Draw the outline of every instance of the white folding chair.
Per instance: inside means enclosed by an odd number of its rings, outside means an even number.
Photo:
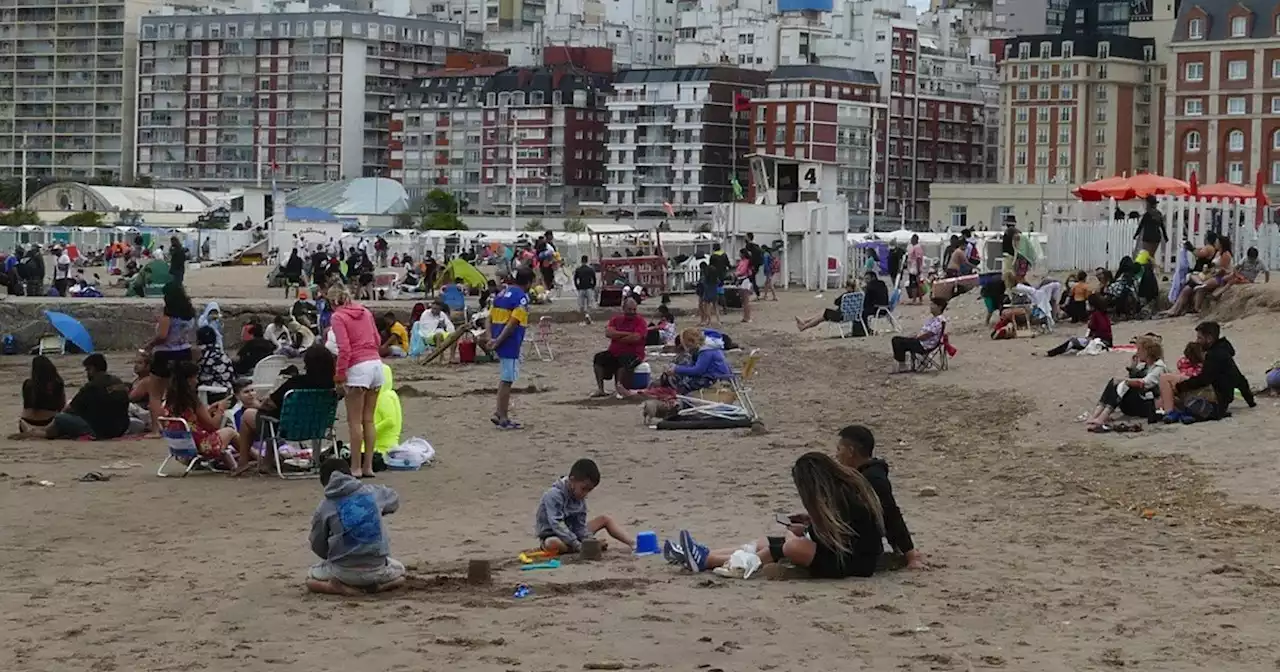
[[[58,355],[65,354],[65,340],[62,336],[56,335],[47,335],[42,337],[38,343],[37,352],[38,355],[46,355],[53,354]]]
[[[535,352],[541,361],[554,361],[554,354],[552,348],[551,340],[553,332],[553,322],[550,316],[541,316],[538,322],[538,330],[533,342],[534,346]]]
[[[256,392],[270,392],[278,386],[280,375],[288,362],[287,358],[282,355],[271,355],[259,361],[255,367],[252,377],[253,382],[251,386]]]
[[[901,327],[896,315],[896,309],[900,299],[901,293],[900,289],[895,288],[890,297],[890,302],[888,306],[877,306],[875,314],[871,318],[872,324],[876,324],[879,320],[884,320],[888,322],[889,326],[888,330],[894,333],[901,333]]]

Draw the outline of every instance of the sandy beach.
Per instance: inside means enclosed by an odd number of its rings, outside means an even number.
[[[838,294],[792,291],[756,305],[756,322],[723,326],[736,340],[765,353],[753,388],[768,431],[659,432],[644,428],[638,404],[592,400],[591,353],[604,347],[603,326],[556,325],[554,362],[527,361],[512,411],[527,430],[501,433],[489,424],[498,366],[393,364],[405,414],[405,436],[424,436],[439,452],[434,467],[378,475],[401,494],[401,510],[387,520],[393,554],[410,568],[410,586],[399,593],[349,600],[307,594],[301,582],[312,557],[306,535],[321,492],[318,482],[198,475],[179,480],[154,477],[165,450],[161,441],[63,442],[5,440],[0,459],[0,505],[6,513],[0,556],[1,669],[8,671],[308,670],[525,671],[608,669],[683,671],[806,670],[1264,670],[1280,665],[1275,605],[1280,595],[1280,519],[1273,510],[1280,484],[1280,404],[1264,398],[1255,410],[1235,403],[1231,419],[1185,427],[1152,426],[1137,434],[1090,435],[1075,418],[1092,408],[1106,379],[1122,373],[1128,354],[1049,358],[1034,355],[1083,330],[1068,323],[1052,335],[991,342],[972,294],[953,301],[949,332],[959,352],[946,373],[890,377],[889,335],[840,340],[818,328],[798,335],[792,316],[819,314]],[[541,493],[580,456],[597,460],[604,480],[588,500],[590,510],[667,539],[685,527],[712,546],[734,546],[779,530],[773,513],[800,510],[789,468],[803,451],[834,449],[836,430],[853,422],[873,428],[913,536],[933,567],[840,581],[732,579],[690,573],[611,547],[601,562],[568,562],[556,571],[520,572],[516,554],[533,545],[533,510]],[[1276,312],[1236,318],[1223,328],[1253,384],[1276,357]],[[263,269],[193,269],[186,279],[195,299],[267,296]],[[1118,343],[1150,330],[1162,334],[1170,362],[1191,337],[1196,318],[1116,324]],[[0,394],[14,431],[29,357],[4,357],[0,370],[11,383]],[[466,563],[487,558],[496,566],[492,587],[465,585]],[[84,382],[77,355],[54,358],[69,386]],[[900,311],[906,332],[918,330],[925,310],[909,305]],[[113,372],[127,375],[127,353],[111,353]],[[91,469],[111,474],[109,482],[77,483]],[[521,582],[533,591],[521,600],[511,595]]]

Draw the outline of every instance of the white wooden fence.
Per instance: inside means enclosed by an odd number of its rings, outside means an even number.
[[[1159,207],[1165,218],[1170,241],[1157,252],[1158,264],[1172,270],[1183,241],[1189,241],[1194,245],[1202,244],[1207,231],[1215,230],[1230,237],[1235,257],[1240,261],[1249,247],[1257,247],[1261,261],[1269,268],[1280,262],[1280,228],[1272,221],[1255,228],[1255,207],[1253,203],[1221,200],[1198,200],[1185,197],[1161,197]],[[1077,202],[1063,209],[1063,214],[1048,217],[1044,226],[1048,238],[1047,253],[1050,268],[1056,270],[1090,270],[1101,267],[1114,269],[1125,256],[1133,256],[1136,246],[1134,236],[1140,219],[1115,219],[1116,202],[1096,203]],[[1140,211],[1145,207],[1137,204],[1136,209]]]

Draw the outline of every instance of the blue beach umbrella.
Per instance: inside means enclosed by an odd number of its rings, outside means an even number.
[[[59,334],[67,341],[73,344],[83,352],[88,353],[95,352],[92,339],[87,329],[75,318],[64,313],[45,310],[45,314],[50,323]]]

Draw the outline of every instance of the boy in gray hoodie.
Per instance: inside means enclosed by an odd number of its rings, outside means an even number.
[[[572,466],[568,476],[558,480],[543,494],[536,513],[535,530],[542,550],[558,554],[580,551],[582,542],[603,529],[616,540],[631,547],[635,544],[633,538],[607,515],[601,516],[588,520],[585,498],[600,483],[600,474],[596,463],[589,459],[579,459]],[[608,545],[602,541],[602,550]]]
[[[389,556],[389,542],[381,518],[398,510],[399,500],[397,493],[387,486],[366,484],[351,476],[350,468],[346,460],[331,458],[321,464],[320,475],[325,497],[314,512],[310,537],[311,550],[322,560],[310,568],[307,586],[313,592],[342,595],[357,595],[394,589],[403,584],[405,569],[401,563]]]

